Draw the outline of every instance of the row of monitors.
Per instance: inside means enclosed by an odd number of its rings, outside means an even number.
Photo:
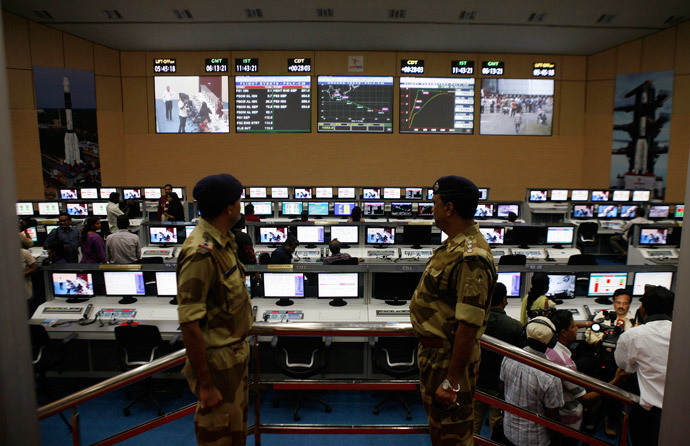
[[[161,198],[163,193],[163,189],[156,187],[152,188],[132,187],[124,187],[120,188],[112,187],[84,187],[82,188],[69,188],[59,189],[59,199],[64,200],[90,200],[109,199],[111,193],[121,191],[121,198],[126,200],[135,199],[148,199],[155,200]],[[177,194],[180,199],[184,199],[183,188],[174,186],[173,191]]]
[[[16,214],[19,216],[33,216],[37,215],[43,217],[56,217],[64,210],[69,215],[76,218],[84,218],[90,216],[107,216],[107,206],[108,202],[99,201],[87,202],[80,201],[76,202],[66,202],[62,204],[56,201],[46,201],[44,202],[16,202]]]
[[[96,295],[117,296],[177,296],[176,272],[107,271],[90,273],[56,272],[51,274],[53,294],[57,297],[89,298]],[[340,298],[350,297],[355,298],[364,296],[363,273],[295,273],[262,273],[259,279],[251,280],[247,275],[246,282],[252,297],[296,298],[305,297]],[[419,280],[421,273],[372,273],[372,297],[379,299],[410,300]],[[586,296],[612,296],[617,289],[628,287],[629,273],[625,272],[589,272]],[[632,283],[632,295],[643,296],[646,285],[656,285],[671,289],[674,272],[634,272]],[[575,298],[577,274],[548,274],[550,281],[546,296],[556,298]],[[523,272],[500,272],[497,280],[504,284],[510,297],[522,297]]]
[[[306,200],[317,199],[357,199],[412,200],[433,200],[433,189],[420,187],[366,187],[360,188],[350,187],[248,187],[243,192],[242,198],[258,199],[262,198]],[[488,200],[489,188],[479,188],[480,200]]]
[[[528,202],[532,202],[537,203],[550,201],[554,202],[577,201],[608,202],[608,201],[619,202],[647,202],[652,198],[650,190],[615,190],[563,189],[528,189],[526,198]]]
[[[393,76],[317,76],[318,132],[335,133],[393,133],[395,84]],[[235,76],[235,129],[237,133],[280,132],[312,132],[312,80],[311,76]],[[462,78],[399,77],[399,133],[460,134],[473,134],[475,113],[475,78]],[[156,133],[179,133],[178,108],[187,118],[182,131],[189,133],[230,133],[228,111],[229,107],[228,76],[155,76],[154,81]],[[488,79],[481,79],[481,104],[480,135],[551,135],[554,104],[554,81],[550,79]],[[513,124],[517,118],[522,125],[521,129]]]
[[[627,205],[605,204],[594,205],[592,204],[582,204],[580,205],[572,205],[571,213],[572,219],[585,219],[589,218],[610,219],[632,219],[636,217],[635,212],[640,205]],[[646,214],[648,219],[667,219],[671,218],[680,219],[684,218],[684,204],[662,204],[660,205],[649,205]]]

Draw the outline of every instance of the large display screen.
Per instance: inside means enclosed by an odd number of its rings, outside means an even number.
[[[442,78],[400,77],[400,133],[441,133],[472,134],[474,126],[474,94],[475,78]]]
[[[290,133],[311,131],[311,76],[235,76],[235,107],[236,129],[237,133],[250,132],[286,132]]]
[[[353,132],[392,133],[393,77],[355,76],[318,76],[318,132]]]
[[[154,85],[156,128],[156,133],[229,133],[228,106],[228,76],[154,76]]]
[[[487,78],[482,80],[480,126],[480,135],[535,135],[550,136],[552,132],[552,126],[554,103],[554,81],[550,79],[515,79]]]

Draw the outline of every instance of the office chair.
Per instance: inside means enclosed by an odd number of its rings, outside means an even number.
[[[152,325],[140,325],[124,325],[115,327],[115,336],[119,351],[118,360],[123,371],[129,370],[153,361],[157,350],[162,342],[161,336],[157,327]],[[130,407],[147,396],[152,401],[158,410],[158,415],[163,415],[164,413],[154,395],[152,376],[142,380],[143,388],[142,392],[131,401],[128,405],[123,408],[123,412],[124,416],[130,416]]]
[[[522,254],[513,254],[511,255],[504,255],[499,258],[499,265],[526,265],[526,256]]]
[[[594,222],[585,222],[578,225],[577,236],[577,245],[583,254],[585,253],[585,247],[595,246],[597,243],[598,223]]]
[[[578,254],[574,255],[571,255],[568,260],[567,265],[597,265],[596,256],[589,254]]]
[[[328,352],[330,345],[330,337],[324,341],[321,337],[307,336],[283,336],[281,337],[273,337],[271,344],[273,349],[273,359],[278,369],[286,376],[297,379],[306,379],[323,372],[328,361]],[[311,395],[306,391],[295,391],[298,395],[293,417],[295,421],[300,421],[299,409],[304,401],[314,401],[324,406],[326,414],[333,410],[325,401]],[[286,394],[273,400],[273,406],[278,407],[280,401],[290,398],[291,394]]]
[[[329,265],[358,265],[359,262],[357,257],[351,257],[349,258],[339,259],[331,262]]]
[[[418,346],[418,341],[416,337],[399,337],[380,337],[372,346],[373,350],[372,359],[375,366],[385,374],[394,378],[400,379],[409,377],[418,374],[417,354]],[[411,421],[412,417],[409,406],[404,398],[405,392],[403,391],[392,392],[377,403],[373,410],[374,415],[378,415],[380,406],[389,401],[397,399],[407,412],[406,419]]]
[[[164,264],[164,258],[162,257],[143,257],[134,262],[137,264]]]
[[[263,252],[259,254],[258,259],[258,263],[261,265],[266,265],[270,264],[271,260],[270,254],[266,252]]]

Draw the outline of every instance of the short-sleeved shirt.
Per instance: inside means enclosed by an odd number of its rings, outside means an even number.
[[[487,324],[489,313],[489,298],[496,280],[495,268],[489,245],[479,230],[479,226],[475,224],[464,232],[458,234],[451,240],[446,240],[434,253],[428,262],[410,303],[410,315],[414,330],[419,336],[444,338],[452,343],[458,322],[462,322],[478,328],[476,336],[477,342],[484,332]],[[479,348],[474,354],[479,356]]]
[[[202,218],[183,245],[177,264],[178,300],[179,304],[178,311],[179,323],[199,322],[206,347],[216,348],[236,343],[245,338],[252,325],[252,314],[250,301],[245,281],[245,269],[237,257],[234,237],[231,232],[224,234]]]
[[[36,260],[28,249],[21,249],[20,252],[23,270],[24,271],[36,264]],[[26,299],[31,299],[33,296],[33,289],[31,277],[28,275],[24,275],[25,295]]]
[[[118,204],[113,202],[108,202],[106,206],[108,226],[109,226],[110,233],[114,233],[118,231],[117,223],[117,219],[119,215],[124,215],[124,213],[120,208]]]
[[[556,306],[554,302],[550,300],[544,295],[543,295],[534,300],[534,301],[529,309],[527,309],[527,304],[528,296],[524,297],[521,304],[520,318],[520,322],[524,325],[528,322],[528,310],[536,310],[541,309],[552,308]]]
[[[125,264],[130,264],[136,262],[141,256],[140,240],[138,236],[125,229],[121,229],[117,232],[109,235],[106,240],[106,250],[107,258],[110,263]]]
[[[566,380],[562,380],[563,388],[564,405],[559,410],[559,415],[561,422],[574,429],[579,429],[583,418],[583,407],[579,400],[579,398],[586,394],[586,389],[572,382]],[[558,364],[566,367],[577,372],[577,367],[575,363],[572,359],[570,350],[559,341],[553,349],[547,349],[546,355],[549,359]]]

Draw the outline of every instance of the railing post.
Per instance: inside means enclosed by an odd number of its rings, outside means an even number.
[[[260,389],[259,350],[258,335],[254,335],[253,355],[254,365],[254,374],[253,378],[254,382],[253,389],[254,387],[254,393],[253,397],[254,401],[254,426],[255,446],[261,446],[260,417]]]
[[[72,428],[72,437],[74,446],[81,446],[80,437],[80,433],[79,414],[77,411],[77,405],[72,408],[71,424]]]
[[[620,438],[619,445],[627,446],[628,427],[631,404],[625,403],[624,406],[624,413],[623,420],[621,425]]]

